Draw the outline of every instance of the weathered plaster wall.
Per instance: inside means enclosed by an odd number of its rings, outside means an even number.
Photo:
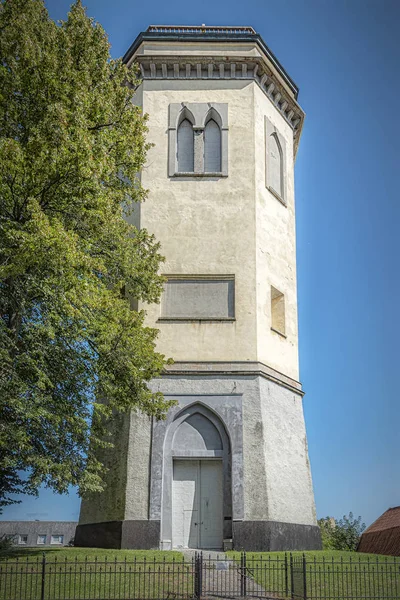
[[[303,412],[302,397],[281,386],[275,384],[265,379],[259,378],[261,418],[259,426],[263,431],[263,442],[260,450],[262,454],[267,474],[266,478],[268,503],[268,520],[309,525],[316,525],[316,516],[312,482]]]
[[[145,307],[148,313],[147,323],[160,328],[158,350],[177,360],[256,360],[256,313],[255,215],[253,84],[245,81],[145,81],[143,92],[144,111],[149,114],[149,130],[148,141],[156,144],[149,152],[147,165],[142,174],[143,186],[150,189],[150,199],[141,208],[141,225],[153,233],[160,242],[166,259],[161,272],[168,274],[235,274],[235,322],[185,322],[159,323],[160,305]],[[228,157],[228,177],[215,178],[167,177],[168,137],[167,132],[169,104],[176,102],[213,102],[228,103],[229,138]]]
[[[129,444],[126,457],[127,465],[125,500],[125,519],[132,520],[148,519],[149,513],[149,482],[150,472],[152,419],[146,415],[140,414],[132,413],[130,419]]]
[[[149,114],[149,141],[155,145],[149,152],[147,165],[142,174],[143,185],[151,190],[149,199],[141,208],[140,224],[153,233],[160,242],[166,259],[161,271],[166,274],[235,274],[235,322],[159,322],[160,305],[145,306],[148,313],[148,323],[161,329],[157,349],[178,361],[255,360],[265,363],[295,379],[299,377],[298,360],[294,193],[293,134],[291,127],[255,82],[235,80],[224,81],[182,80],[155,81],[145,80],[142,92],[144,112]],[[228,104],[228,177],[214,178],[168,177],[168,106],[176,102],[219,102]],[[265,116],[274,125],[285,140],[286,171],[285,175],[286,207],[265,186]],[[271,284],[285,294],[286,318],[286,338],[271,330]]]
[[[107,470],[104,475],[106,486],[104,492],[97,494],[93,494],[82,500],[79,523],[83,524],[125,520],[137,520],[148,519],[149,493],[149,478],[151,443],[151,432],[152,422],[150,417],[139,413],[132,412],[131,415],[122,415],[114,419],[110,426],[114,448],[103,449],[98,455],[103,462]]]
[[[254,84],[255,158],[255,172],[256,190],[255,195],[256,217],[256,253],[255,257],[257,274],[257,354],[259,360],[295,379],[299,379],[298,356],[297,304],[296,273],[296,249],[295,224],[294,183],[293,140],[292,129],[259,87]],[[266,135],[264,123],[265,116],[285,140],[285,157],[286,169],[285,178],[286,206],[279,201],[266,186]],[[285,338],[271,330],[271,285],[285,295]]]

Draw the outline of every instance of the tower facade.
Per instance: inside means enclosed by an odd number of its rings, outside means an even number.
[[[77,545],[135,548],[229,548],[255,550],[308,549],[320,548],[302,405],[303,391],[299,382],[297,313],[294,181],[294,162],[304,116],[297,102],[297,87],[253,28],[218,28],[204,27],[152,27],[140,34],[124,57],[126,64],[139,63],[143,80],[137,92],[137,102],[148,115],[148,141],[153,144],[141,177],[150,199],[134,212],[135,224],[154,233],[166,258],[162,271],[167,280],[160,305],[145,306],[148,325],[159,328],[158,350],[175,361],[152,386],[178,402],[163,422],[135,414],[120,419],[115,434],[115,447],[104,459],[110,468],[106,492],[82,503]]]

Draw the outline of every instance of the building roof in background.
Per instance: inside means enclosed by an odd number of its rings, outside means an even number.
[[[400,506],[389,509],[384,513],[373,523],[366,530],[361,537],[357,551],[365,553],[381,554],[395,556],[400,556]]]
[[[368,527],[364,533],[376,532],[388,529],[395,527],[400,527],[400,506],[397,507],[389,508],[386,512],[381,515],[377,520]]]

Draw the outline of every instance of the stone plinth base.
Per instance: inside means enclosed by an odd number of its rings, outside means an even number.
[[[322,546],[320,530],[318,526],[297,524],[269,521],[238,521],[233,523],[233,546],[235,550],[260,551],[322,550]]]
[[[238,521],[233,523],[233,550],[258,551],[322,550],[320,530],[317,526],[267,521]],[[94,547],[116,549],[158,549],[160,542],[160,521],[116,521],[79,525],[76,530],[75,541],[75,546],[82,547]]]
[[[131,521],[127,520],[125,521],[115,521],[78,525],[76,530],[75,539],[75,546],[82,547],[92,547],[120,549],[158,549],[160,537],[160,521],[154,521],[143,520]]]

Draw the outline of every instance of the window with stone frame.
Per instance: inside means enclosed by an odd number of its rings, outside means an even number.
[[[286,143],[283,137],[269,119],[265,116],[265,184],[267,188],[282,204],[287,205],[286,179]]]
[[[169,157],[168,172],[169,176],[187,176],[197,177],[202,176],[223,177],[228,175],[228,126],[227,121],[228,115],[227,104],[215,103],[174,103],[169,105]]]

